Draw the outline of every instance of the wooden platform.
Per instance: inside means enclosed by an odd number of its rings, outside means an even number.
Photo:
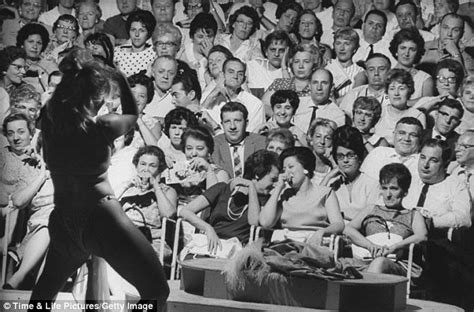
[[[321,279],[300,277],[287,277],[287,283],[283,284],[274,280],[266,280],[261,284],[257,284],[252,281],[245,281],[245,285],[242,290],[229,291],[222,270],[227,260],[200,258],[186,261],[182,263],[182,287],[186,292],[208,298],[223,299],[250,302],[322,309],[350,311],[400,311],[406,308],[406,288],[407,278],[398,276],[385,274],[363,273],[364,279],[349,279],[337,281],[329,281]]]
[[[339,310],[321,309],[315,309],[299,307],[293,307],[258,303],[244,302],[222,299],[208,298],[201,296],[188,293],[180,288],[180,281],[170,281],[169,283],[171,290],[167,305],[167,312],[239,312],[243,311],[252,312],[268,311],[283,312],[315,312],[337,311]],[[452,312],[464,312],[461,308],[445,304],[427,301],[412,299],[408,299],[406,307],[401,312]]]

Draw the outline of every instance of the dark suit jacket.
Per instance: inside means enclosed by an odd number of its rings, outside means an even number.
[[[215,146],[214,151],[212,157],[214,163],[222,168],[227,171],[230,177],[234,177],[233,166],[233,161],[230,150],[229,144],[226,140],[224,134],[220,134],[214,138]],[[250,155],[257,151],[265,148],[265,137],[261,135],[253,133],[247,133],[247,136],[244,140],[244,163]]]
[[[451,150],[452,154],[451,155],[451,160],[455,160],[455,146],[458,139],[460,135],[457,132],[453,131],[444,137],[447,137],[445,141]],[[431,138],[432,138],[433,133],[433,129],[426,129],[423,134],[422,143]]]

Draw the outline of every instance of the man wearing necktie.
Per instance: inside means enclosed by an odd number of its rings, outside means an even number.
[[[386,55],[390,60],[391,65],[395,65],[396,61],[392,56],[389,50],[390,40],[387,40],[384,36],[386,32],[387,21],[387,17],[384,12],[374,9],[366,13],[361,29],[355,29],[360,38],[360,47],[353,57],[354,62],[361,65],[365,62],[375,53],[380,53]]]
[[[294,124],[304,130],[309,129],[312,123],[318,118],[325,118],[334,121],[338,127],[345,125],[345,113],[330,99],[331,91],[333,87],[333,77],[330,71],[326,69],[318,69],[312,74],[310,83],[311,91],[311,98],[309,99],[302,100],[294,117]]]
[[[433,128],[425,130],[423,137],[423,141],[432,138],[438,139],[446,142],[452,152],[451,160],[455,159],[454,151],[456,142],[459,138],[459,134],[455,130],[461,122],[463,116],[464,110],[461,103],[453,99],[447,98],[438,104],[438,108],[435,112]]]
[[[429,224],[428,241],[426,247],[426,263],[424,276],[428,282],[426,286],[431,299],[438,301],[454,303],[450,299],[454,298],[459,291],[457,285],[451,285],[456,272],[451,271],[453,263],[457,263],[459,255],[454,249],[449,237],[455,229],[471,226],[471,205],[466,185],[456,177],[447,175],[446,171],[451,155],[451,151],[445,142],[434,139],[429,139],[423,144],[420,154],[418,165],[420,181],[411,186],[405,203],[407,207],[412,207],[419,210]],[[450,291],[457,288],[455,292]]]
[[[242,177],[244,173],[244,164],[249,155],[253,154],[254,152],[265,148],[265,137],[258,134],[246,132],[248,116],[248,112],[245,106],[238,102],[228,102],[221,108],[221,115],[222,125],[224,133],[217,136],[214,138],[216,148],[211,156],[215,164],[226,170],[231,177]]]

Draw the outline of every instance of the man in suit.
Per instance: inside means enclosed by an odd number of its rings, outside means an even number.
[[[452,152],[451,156],[451,160],[455,160],[455,145],[460,135],[455,130],[459,125],[462,119],[464,111],[461,103],[453,99],[447,98],[438,104],[438,109],[435,111],[433,128],[425,130],[423,137],[423,141],[430,139],[444,140]]]
[[[221,109],[221,122],[223,127],[224,133],[219,135],[214,138],[216,147],[212,156],[214,163],[228,172],[231,177],[242,177],[244,172],[244,164],[247,158],[256,151],[265,148],[265,137],[254,133],[250,133],[246,131],[248,120],[248,111],[244,105],[238,102],[227,102]]]

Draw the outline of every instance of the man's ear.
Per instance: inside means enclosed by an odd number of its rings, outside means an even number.
[[[197,99],[196,98],[196,92],[193,90],[192,90],[188,92],[188,97],[189,97],[193,100]]]

